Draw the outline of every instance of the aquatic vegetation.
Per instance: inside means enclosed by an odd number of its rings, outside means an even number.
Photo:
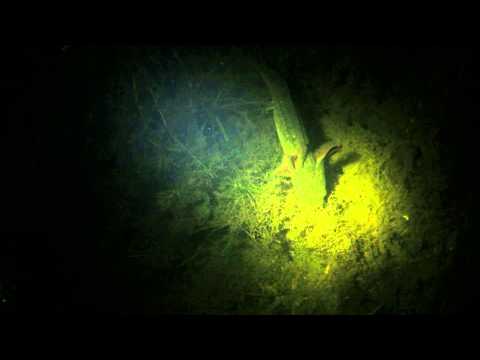
[[[120,158],[128,159],[130,168],[120,173],[114,184],[132,197],[146,183],[151,184],[141,201],[150,204],[135,220],[136,235],[130,246],[130,259],[143,269],[155,268],[174,277],[163,299],[150,303],[149,311],[168,312],[269,314],[320,314],[390,312],[429,312],[437,282],[449,261],[450,253],[443,244],[450,233],[440,201],[445,183],[435,141],[431,141],[430,130],[424,118],[413,121],[398,98],[378,103],[369,88],[359,89],[347,82],[339,86],[333,72],[329,78],[320,73],[308,79],[312,86],[308,96],[314,104],[309,124],[316,123],[321,130],[322,144],[341,144],[342,150],[320,158],[314,158],[315,150],[307,151],[308,139],[298,140],[304,129],[289,131],[299,123],[290,123],[277,112],[272,113],[270,93],[257,69],[237,54],[197,57],[177,54],[175,80],[152,74],[147,60],[131,74],[135,82],[125,81],[123,98],[131,107],[118,108],[112,121],[118,124],[111,150]],[[418,284],[425,284],[432,292],[418,293]],[[294,168],[294,173],[278,172],[285,164]],[[130,121],[134,130],[127,132],[123,123]],[[305,165],[290,163],[293,155]],[[129,116],[136,112],[135,123]]]

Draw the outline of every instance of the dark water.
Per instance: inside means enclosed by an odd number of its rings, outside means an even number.
[[[0,278],[2,293],[9,302],[8,309],[41,311],[62,309],[70,311],[89,309],[114,312],[137,308],[142,302],[137,273],[125,259],[132,236],[133,223],[122,222],[121,232],[114,237],[105,228],[116,194],[99,193],[97,183],[105,181],[105,176],[115,167],[115,159],[100,161],[92,157],[94,148],[109,140],[109,124],[98,121],[93,125],[87,122],[89,111],[103,113],[102,100],[110,80],[116,76],[127,53],[121,48],[73,48],[65,54],[54,47],[31,47],[10,52],[10,65],[3,70],[2,90],[8,101],[7,142],[2,142],[2,154],[10,154],[4,163],[11,165],[11,176],[4,176],[7,214],[4,218],[4,231],[11,233],[10,242],[4,242],[4,272]],[[294,96],[302,97],[302,88],[295,80],[297,74],[307,74],[320,65],[327,71],[347,57],[363,78],[372,78],[381,97],[385,94],[423,97],[425,110],[439,126],[443,155],[452,164],[449,187],[449,206],[454,205],[459,234],[459,250],[455,265],[443,294],[451,311],[466,311],[474,308],[476,298],[474,268],[479,245],[474,236],[472,220],[475,158],[476,134],[474,120],[476,116],[474,98],[478,86],[474,64],[477,55],[472,49],[359,48],[332,46],[328,48],[264,48],[262,56],[284,73]],[[140,203],[133,207],[138,214],[145,210]],[[161,273],[167,284],[170,275]],[[171,53],[165,49],[165,58]],[[278,57],[279,52],[288,56]]]

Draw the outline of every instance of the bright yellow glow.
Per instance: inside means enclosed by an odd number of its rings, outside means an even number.
[[[378,188],[378,182],[372,170],[372,162],[367,162],[369,168],[365,169],[361,162],[346,165],[343,173],[329,198],[326,206],[322,207],[318,201],[313,201],[316,183],[307,181],[307,175],[284,185],[292,187],[285,193],[278,191],[281,181],[275,178],[266,186],[257,203],[260,213],[267,213],[273,227],[278,230],[282,228],[287,229],[287,238],[292,242],[294,247],[305,248],[318,251],[324,255],[335,256],[348,253],[355,241],[361,238],[365,239],[375,237],[381,223],[379,217],[383,216],[383,211],[381,199]],[[324,272],[329,273],[330,268]]]

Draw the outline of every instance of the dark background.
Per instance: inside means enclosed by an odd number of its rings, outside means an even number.
[[[107,234],[104,225],[108,207],[102,194],[97,194],[94,185],[111,164],[94,161],[89,155],[87,141],[90,129],[86,122],[89,107],[99,102],[116,70],[123,51],[121,46],[78,45],[62,50],[63,44],[49,46],[12,48],[1,71],[1,96],[5,99],[6,129],[2,143],[2,238],[0,248],[0,282],[10,301],[2,307],[7,311],[46,312],[61,309],[76,313],[95,311],[127,312],[138,306],[133,285],[125,285],[131,275],[127,266],[121,263],[115,251],[124,252],[128,244],[128,234],[107,252],[98,246]],[[397,85],[397,91],[420,96],[427,100],[426,107],[440,127],[442,156],[453,164],[449,179],[448,201],[458,215],[454,220],[460,232],[457,257],[443,296],[448,298],[448,312],[471,312],[476,310],[476,264],[479,247],[473,229],[473,198],[477,180],[476,169],[477,140],[476,125],[478,117],[474,100],[478,89],[476,61],[478,57],[477,48],[430,48],[339,46],[312,45],[256,46],[273,58],[279,53],[292,52],[287,67],[308,67],[318,63],[328,66],[347,56],[367,75],[375,79],[385,92],[392,91],[392,83]],[[96,124],[95,129],[108,139],[106,125]]]

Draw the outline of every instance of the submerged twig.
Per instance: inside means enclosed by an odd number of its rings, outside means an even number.
[[[210,112],[210,114],[209,115],[215,119],[215,121],[223,136],[223,139],[227,142],[231,140],[229,138],[227,132],[221,121],[218,117],[218,115],[215,115]]]
[[[379,305],[374,309],[374,310],[368,313],[370,315],[374,315],[382,308],[384,304],[383,303]]]
[[[186,259],[176,266],[178,268],[180,268],[184,266],[195,259],[201,252],[202,249],[203,251],[204,246],[200,246],[195,252],[194,254]]]
[[[229,140],[228,134],[227,133],[222,123],[218,117],[219,116],[215,115],[214,118],[217,124],[221,131],[225,141],[228,142]]]

